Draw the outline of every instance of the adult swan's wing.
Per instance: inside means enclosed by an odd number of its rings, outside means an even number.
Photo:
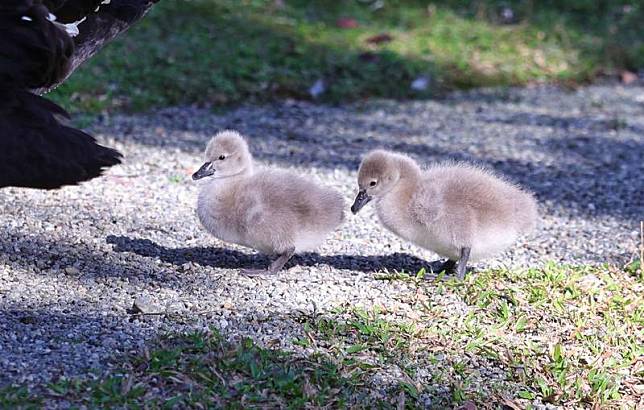
[[[0,187],[15,186],[49,189],[77,183],[99,176],[105,168],[120,163],[119,152],[98,145],[92,137],[82,131],[63,125],[58,118],[67,115],[62,109],[53,103],[28,91],[33,90],[37,93],[51,89],[63,81],[78,66],[102,46],[143,16],[154,1],[150,0],[3,0],[0,4]],[[73,41],[74,28],[79,30]]]
[[[65,185],[73,185],[101,175],[105,168],[118,164],[121,156],[117,151],[97,144],[93,137],[80,130],[61,124],[56,117],[67,115],[61,108],[44,98],[22,90],[5,91],[0,102],[0,187],[13,186],[47,189],[53,189]]]

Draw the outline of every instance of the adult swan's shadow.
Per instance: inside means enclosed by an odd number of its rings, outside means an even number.
[[[107,237],[107,242],[113,245],[116,252],[130,252],[146,257],[158,258],[162,261],[176,265],[180,265],[190,262],[205,266],[232,269],[252,269],[264,267],[269,261],[266,256],[259,254],[249,254],[230,249],[207,247],[169,248],[160,245],[148,239],[140,239],[111,235]],[[423,260],[411,255],[399,253],[387,255],[368,256],[356,255],[333,255],[325,256],[314,253],[305,253],[294,256],[287,264],[286,268],[296,265],[305,266],[328,265],[337,269],[367,272],[375,272],[385,269],[392,271],[397,270],[415,273],[422,268],[429,269],[437,264]]]

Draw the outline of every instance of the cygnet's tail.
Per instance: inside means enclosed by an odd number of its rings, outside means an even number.
[[[526,235],[532,233],[535,229],[537,225],[538,215],[538,210],[537,203],[532,193],[526,192],[524,191],[522,198],[517,204],[515,213],[518,224],[519,231],[521,235]]]

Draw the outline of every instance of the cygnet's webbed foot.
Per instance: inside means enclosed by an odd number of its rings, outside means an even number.
[[[436,273],[444,272],[450,275],[455,274],[459,280],[463,280],[465,276],[467,268],[467,264],[470,254],[470,248],[462,248],[461,250],[460,257],[458,263],[455,261],[449,259],[444,262],[432,266],[432,271]]]
[[[456,262],[448,259],[449,260],[447,260],[443,262],[438,261],[433,263],[431,267],[432,272],[435,273],[439,273],[444,272],[447,274],[453,274],[456,266]]]
[[[295,248],[289,248],[287,251],[281,254],[270,264],[268,268],[264,270],[250,269],[243,269],[240,273],[243,275],[251,277],[255,276],[259,276],[270,275],[275,274],[280,271],[291,258],[295,252]]]

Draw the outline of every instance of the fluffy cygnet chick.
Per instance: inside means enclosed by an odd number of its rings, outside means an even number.
[[[529,233],[535,228],[537,216],[537,205],[531,194],[483,169],[466,163],[445,163],[434,165],[423,171],[409,156],[377,149],[367,154],[360,165],[358,177],[359,192],[351,209],[354,214],[374,198],[378,216],[385,227],[399,236],[448,259],[439,270],[452,271],[458,260],[457,275],[460,280],[464,278],[468,260],[481,260],[502,251],[511,245],[520,235]]]
[[[244,270],[243,274],[252,275],[264,273],[274,273],[281,270],[294,253],[314,249],[322,243],[328,234],[339,226],[343,220],[344,201],[340,193],[332,189],[320,186],[310,180],[287,171],[266,169],[255,170],[247,143],[241,135],[234,131],[224,131],[219,133],[208,143],[205,154],[205,163],[192,176],[194,180],[211,177],[201,189],[198,200],[197,211],[199,219],[206,230],[219,239],[251,248],[277,257],[266,270]]]

